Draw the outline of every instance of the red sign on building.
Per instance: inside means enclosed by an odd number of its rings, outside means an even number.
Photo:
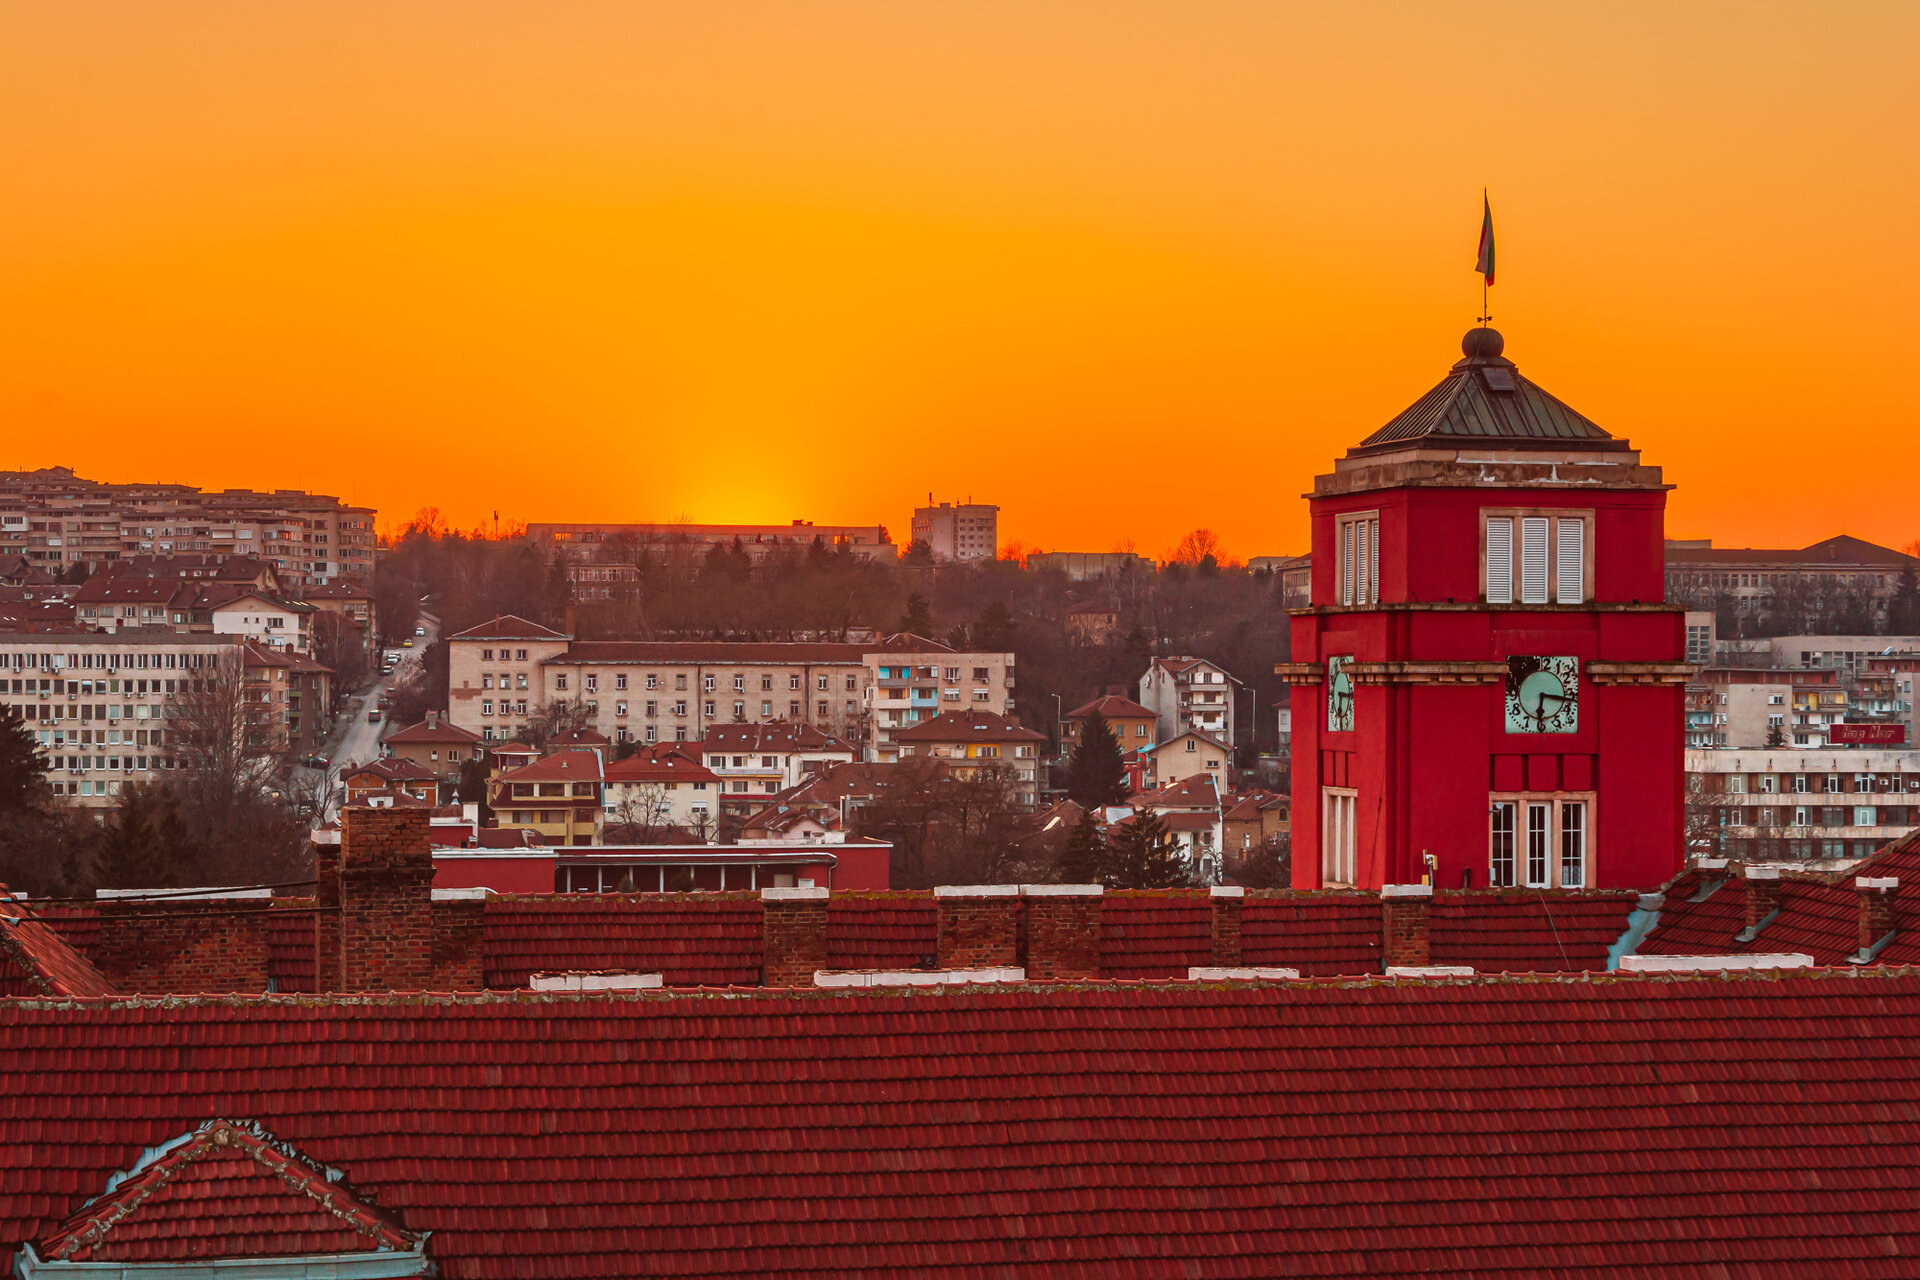
[[[1861,724],[1835,723],[1828,727],[1828,740],[1830,745],[1854,745],[1899,746],[1906,743],[1906,726],[1902,724]]]

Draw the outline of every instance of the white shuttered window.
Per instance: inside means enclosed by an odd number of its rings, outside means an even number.
[[[1342,605],[1354,604],[1355,526],[1350,521],[1340,524],[1341,557],[1340,562],[1341,577],[1339,599]]]
[[[1338,528],[1339,555],[1337,601],[1347,606],[1375,604],[1379,601],[1379,520],[1376,512],[1362,515],[1340,517]]]
[[[1546,517],[1525,517],[1521,521],[1520,574],[1520,603],[1548,603],[1548,547],[1550,523]]]
[[[1488,517],[1486,524],[1486,598],[1489,603],[1504,604],[1513,601],[1513,519],[1509,517]]]
[[[1556,599],[1563,604],[1579,604],[1584,602],[1584,518],[1561,518],[1557,520],[1555,557],[1556,561]]]

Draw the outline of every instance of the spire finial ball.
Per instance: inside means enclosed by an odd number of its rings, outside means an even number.
[[[1500,332],[1489,327],[1477,327],[1467,331],[1461,345],[1464,355],[1470,359],[1493,359],[1501,357],[1504,349],[1504,340]]]

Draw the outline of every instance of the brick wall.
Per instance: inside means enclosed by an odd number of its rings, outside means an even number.
[[[108,899],[95,904],[100,924],[91,957],[103,976],[124,994],[260,993],[268,990],[270,970],[270,905],[263,900],[165,900],[138,902]]]
[[[1241,928],[1244,898],[1244,889],[1237,886],[1214,887],[1210,892],[1212,915],[1211,959],[1214,966],[1237,967],[1242,964]]]
[[[825,888],[763,889],[762,894],[764,941],[764,985],[772,987],[813,987],[815,972],[827,967],[828,892]]]
[[[940,969],[1011,967],[1020,964],[1019,919],[1021,901],[1017,886],[952,886],[935,889],[935,901],[937,918],[937,959]]]
[[[343,810],[343,825],[336,876],[339,906],[338,959],[324,954],[316,931],[316,969],[323,983],[337,972],[339,990],[426,990],[434,985],[434,932],[431,892],[433,874],[427,809],[348,808]],[[325,897],[324,874],[320,888]]]
[[[1098,886],[1024,886],[1027,927],[1026,968],[1029,980],[1042,981],[1099,978],[1102,899]]]
[[[1430,964],[1430,911],[1433,890],[1430,885],[1383,885],[1380,901],[1381,910],[1383,967],[1423,967]]]
[[[432,989],[439,991],[476,991],[484,988],[484,931],[486,902],[483,895],[469,899],[430,902],[430,915],[432,938]]]

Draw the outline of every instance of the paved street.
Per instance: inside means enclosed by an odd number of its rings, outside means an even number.
[[[426,629],[426,635],[415,638],[413,648],[399,648],[400,660],[392,676],[379,679],[363,694],[350,697],[341,713],[345,726],[344,734],[331,753],[329,782],[337,784],[342,769],[379,758],[381,737],[393,725],[384,716],[378,723],[367,720],[367,710],[375,706],[389,686],[404,682],[418,667],[425,649],[435,638],[435,628],[431,621],[423,619],[420,625]],[[382,664],[381,654],[376,653],[373,660],[376,669]],[[310,776],[311,770],[300,769],[300,775]],[[331,811],[318,820],[333,816]]]

